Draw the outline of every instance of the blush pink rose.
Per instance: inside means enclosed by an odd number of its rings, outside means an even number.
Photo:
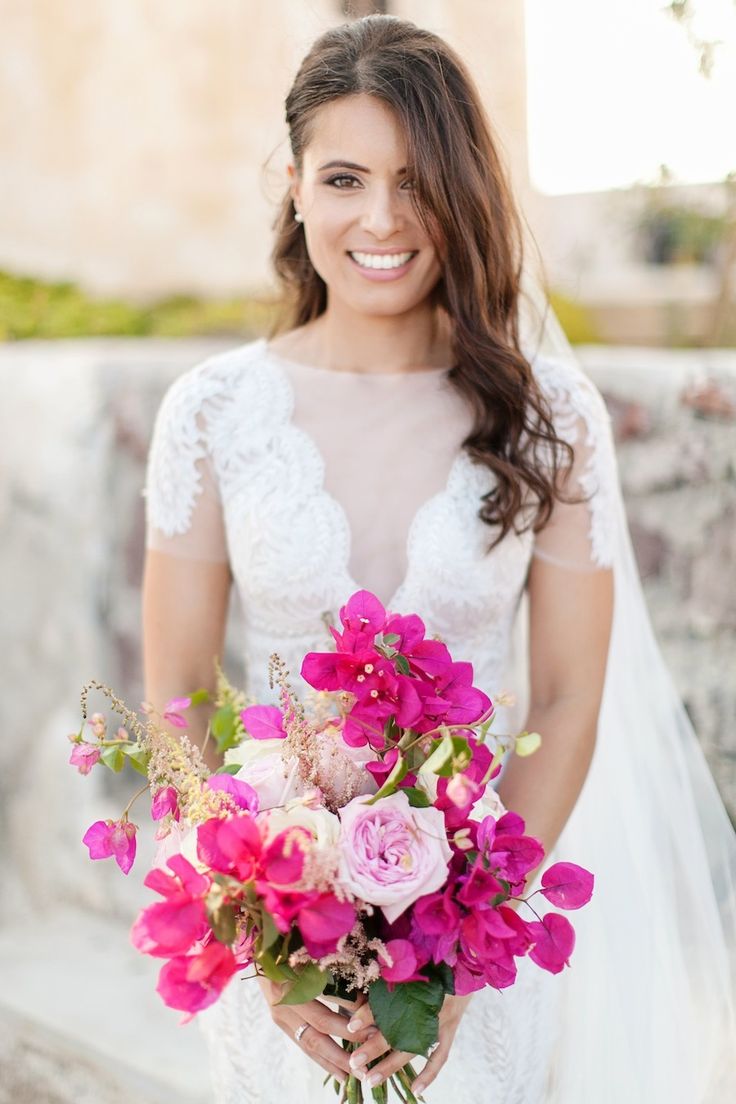
[[[447,840],[443,812],[434,808],[412,807],[404,793],[394,793],[372,805],[366,804],[366,797],[357,797],[340,810],[340,879],[342,884],[357,897],[381,908],[391,924],[417,899],[442,887],[446,881],[452,852]]]

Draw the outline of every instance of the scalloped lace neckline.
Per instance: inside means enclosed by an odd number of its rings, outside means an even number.
[[[312,452],[319,465],[320,475],[319,495],[332,505],[339,529],[343,552],[341,568],[352,592],[366,588],[355,577],[351,567],[353,544],[353,532],[347,512],[341,501],[325,487],[326,460],[314,436],[293,421],[296,393],[287,369],[290,362],[272,354],[266,349],[266,361],[281,383],[287,402],[284,418],[285,424],[293,430],[297,431]],[[423,518],[437,500],[449,495],[458,470],[469,459],[460,447],[452,459],[445,481],[440,489],[421,501],[411,517],[404,542],[405,570],[398,585],[388,600],[383,603],[387,610],[399,609],[400,598],[411,579],[413,555],[416,536]],[[430,372],[435,375],[442,370],[436,369]]]

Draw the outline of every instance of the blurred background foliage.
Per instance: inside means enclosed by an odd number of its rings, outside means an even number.
[[[52,282],[0,272],[0,340],[11,341],[35,338],[52,339],[97,336],[161,336],[165,337],[218,336],[248,337],[269,327],[276,310],[275,303],[250,297],[207,300],[185,295],[170,296],[149,304],[136,304],[123,300],[91,297],[71,282]]]

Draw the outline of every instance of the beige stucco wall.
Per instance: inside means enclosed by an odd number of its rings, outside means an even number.
[[[147,297],[181,290],[210,295],[258,289],[267,279],[274,201],[280,195],[287,152],[282,102],[300,59],[313,38],[331,24],[344,20],[338,0],[89,0],[63,4],[55,0],[2,0],[0,55],[0,269],[57,279],[70,278],[94,293]],[[523,3],[519,0],[396,0],[389,10],[445,35],[468,60],[521,181],[525,178]]]

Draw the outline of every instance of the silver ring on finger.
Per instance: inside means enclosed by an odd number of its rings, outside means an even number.
[[[299,1043],[303,1035],[307,1029],[311,1025],[307,1022],[302,1022],[296,1029],[294,1033],[294,1037],[297,1043]]]
[[[432,1044],[428,1048],[426,1056],[429,1060],[432,1056],[439,1047],[439,1039]]]

